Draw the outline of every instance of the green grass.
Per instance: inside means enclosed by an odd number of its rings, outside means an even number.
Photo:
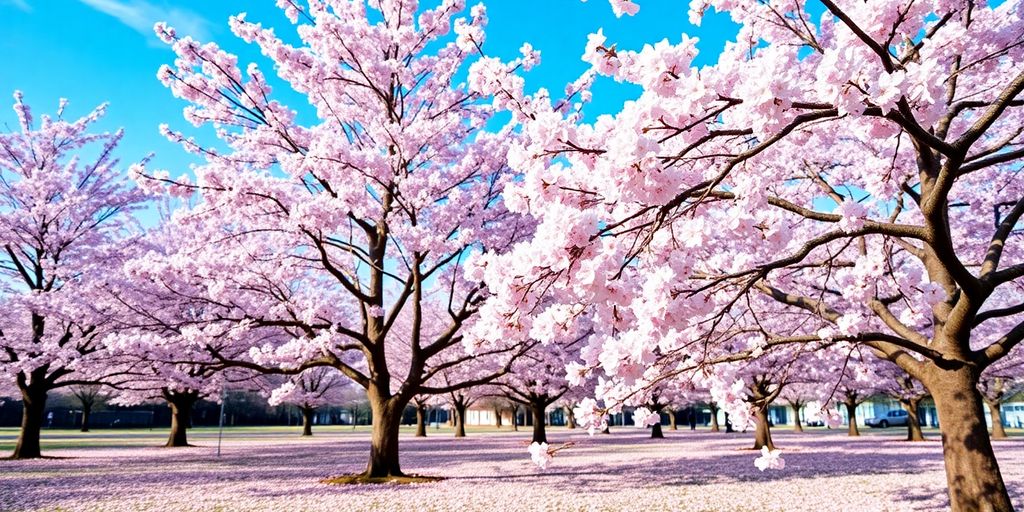
[[[85,448],[118,448],[162,446],[169,434],[169,428],[96,429],[83,433],[76,429],[42,429],[41,450]],[[250,439],[300,440],[301,426],[224,426],[224,439]],[[367,425],[356,426],[325,425],[313,427],[314,436],[369,435],[371,427]],[[190,443],[206,443],[215,441],[219,431],[218,427],[201,426],[190,428],[188,434]],[[0,427],[0,453],[14,450],[19,432],[18,427]],[[512,431],[509,427],[501,429],[491,426],[466,426],[467,434],[505,431]],[[427,436],[454,436],[454,428],[443,425],[439,428],[428,427]],[[416,426],[403,426],[400,431],[405,435],[412,436]],[[529,427],[520,427],[521,431],[528,431]]]

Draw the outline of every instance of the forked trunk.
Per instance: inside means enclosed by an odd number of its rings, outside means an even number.
[[[171,428],[166,447],[184,447],[189,446],[187,439],[187,429],[190,425],[192,408],[197,399],[191,395],[173,395],[169,396],[165,396],[172,411]]]
[[[400,466],[399,451],[399,433],[402,416],[406,403],[394,397],[384,399],[375,393],[372,386],[367,393],[370,403],[372,414],[371,449],[367,466],[363,476],[370,478],[382,478],[403,476]]]
[[[802,433],[803,431],[802,423],[801,418],[801,404],[797,403],[790,404],[793,411],[794,416],[794,420],[793,431]]]
[[[535,402],[537,401],[531,403],[530,408],[532,412],[533,422],[533,429],[532,442],[539,443],[546,443],[545,412],[545,404],[542,402]]]
[[[755,441],[753,449],[758,450],[766,446],[771,450],[775,450],[775,446],[772,440],[768,420],[767,407],[757,409],[756,414]]]
[[[42,457],[40,444],[41,430],[43,424],[45,407],[47,399],[47,393],[45,389],[30,387],[21,389],[23,402],[23,414],[20,433],[15,449],[12,455],[12,459],[29,459]]]
[[[856,412],[857,404],[851,401],[846,401],[844,404],[847,410],[848,422],[848,436],[854,436],[852,437],[860,436],[860,434],[857,422]]]
[[[567,427],[569,429],[574,429],[577,427],[575,417],[572,406],[568,406],[564,408],[566,409]]]
[[[676,409],[669,409],[668,413],[669,421],[669,425],[671,430],[677,430]]]
[[[303,421],[303,428],[301,436],[312,436],[312,429],[313,417],[315,409],[311,407],[302,407],[301,410]]]
[[[662,426],[660,422],[653,425],[651,429],[651,439],[657,439],[664,438]]]
[[[953,512],[993,511],[997,512],[1012,511],[1013,507],[1001,476],[988,433],[980,394],[977,389],[978,377],[971,369],[935,371],[925,383],[934,398],[939,418],[951,508]]]
[[[465,422],[466,410],[466,406],[461,404],[456,404],[454,408],[455,412],[455,432],[454,436],[458,438],[466,437]]]
[[[83,405],[82,421],[80,429],[80,432],[89,432],[89,423],[91,412],[91,405]]]
[[[415,437],[426,437],[426,407],[423,405],[416,405],[416,430]]]
[[[986,401],[989,407],[991,424],[992,424],[991,435],[992,439],[1007,439],[1007,434],[1002,422],[1001,407],[1001,402],[997,400]]]
[[[919,406],[921,399],[916,399],[912,400],[908,400],[903,403],[908,414],[908,431],[907,440],[915,442],[918,441],[925,441],[920,425]]]
[[[718,408],[713,406],[710,409],[710,430],[713,432],[719,432],[720,430],[718,419]]]

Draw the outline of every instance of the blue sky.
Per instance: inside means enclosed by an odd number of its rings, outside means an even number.
[[[170,170],[173,176],[186,171],[193,158],[158,135],[157,126],[164,122],[191,135],[197,132],[180,117],[184,103],[176,99],[155,78],[159,65],[173,62],[173,52],[154,37],[151,27],[155,21],[167,21],[182,34],[191,35],[204,42],[213,41],[239,56],[242,65],[255,60],[269,74],[271,65],[252,47],[235,38],[226,25],[228,16],[246,11],[250,20],[274,26],[283,34],[292,29],[272,0],[177,0],[0,0],[0,51],[7,62],[0,74],[0,126],[15,127],[11,93],[21,89],[37,114],[54,111],[61,96],[70,99],[69,115],[77,116],[106,100],[111,106],[101,127],[109,131],[123,126],[127,132],[119,154],[123,161],[135,161],[152,151],[156,153],[152,167]],[[580,59],[588,34],[602,27],[609,40],[621,48],[638,49],[646,42],[678,41],[683,32],[700,38],[698,64],[713,63],[725,42],[735,36],[735,28],[724,15],[711,15],[699,29],[687,23],[687,0],[642,0],[640,13],[634,17],[615,18],[606,0],[492,0],[486,3],[490,20],[484,52],[503,58],[514,58],[525,41],[541,51],[543,63],[528,74],[529,88],[546,87],[557,94],[587,68]],[[637,90],[605,79],[594,86],[594,103],[588,107],[588,116],[617,111],[624,101],[635,95]],[[303,108],[286,100],[295,109]]]

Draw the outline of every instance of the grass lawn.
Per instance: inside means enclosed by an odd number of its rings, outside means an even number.
[[[548,438],[553,444],[574,443],[558,453],[546,471],[534,466],[527,453],[530,429],[470,428],[466,438],[455,439],[451,428],[430,429],[427,438],[414,438],[412,427],[402,429],[402,466],[407,473],[444,479],[403,485],[349,485],[326,482],[362,471],[369,451],[369,427],[315,427],[313,438],[301,438],[297,427],[226,427],[221,457],[216,456],[217,428],[194,428],[189,433],[193,448],[162,448],[167,429],[102,430],[86,433],[68,430],[44,431],[44,453],[58,458],[26,461],[0,460],[0,511],[235,511],[436,510],[440,511],[591,510],[724,510],[739,511],[812,510],[821,511],[944,510],[946,501],[946,483],[937,431],[926,428],[927,442],[903,442],[904,429],[865,429],[861,438],[848,438],[843,430],[810,429],[801,435],[779,426],[773,433],[787,463],[784,470],[760,472],[753,466],[752,434],[665,429],[666,439],[650,440],[647,431],[614,426],[611,435],[587,436],[585,432],[551,427]],[[1024,507],[1024,433],[1017,430],[1013,438],[995,443],[1004,478],[1018,507]],[[1,429],[0,448],[10,449],[17,434],[16,429]]]

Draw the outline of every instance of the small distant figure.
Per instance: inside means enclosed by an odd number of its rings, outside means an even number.
[[[48,422],[48,427],[51,427],[52,429],[53,415],[53,411],[49,412],[47,416]]]

